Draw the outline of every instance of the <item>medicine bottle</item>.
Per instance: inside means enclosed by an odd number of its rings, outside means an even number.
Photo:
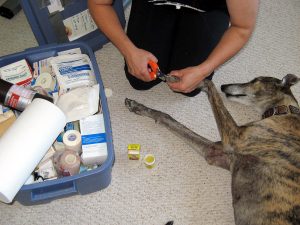
[[[0,103],[8,107],[10,107],[20,111],[24,111],[25,108],[36,98],[40,98],[53,102],[53,100],[51,97],[43,95],[40,94],[35,91],[30,90],[23,87],[8,82],[4,80],[0,79]]]

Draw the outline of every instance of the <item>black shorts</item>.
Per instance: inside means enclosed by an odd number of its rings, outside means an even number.
[[[146,0],[132,0],[131,12],[128,23],[127,34],[130,39],[137,47],[148,51],[157,57],[160,68],[164,73],[169,73],[170,71],[198,65],[204,61],[212,51],[229,25],[229,16],[227,11],[223,10],[216,10],[202,13],[197,11],[185,8],[177,9],[173,6],[156,6]],[[129,73],[125,63],[125,70],[126,76],[132,87],[138,90],[148,90],[162,81],[158,79],[150,82],[142,81],[136,78]]]

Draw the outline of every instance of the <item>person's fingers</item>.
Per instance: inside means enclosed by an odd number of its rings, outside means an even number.
[[[169,74],[173,76],[179,77],[179,78],[183,76],[184,73],[182,71],[178,70],[174,70],[169,73]]]
[[[177,92],[188,93],[194,90],[197,86],[194,84],[190,84],[185,82],[187,81],[181,80],[180,81],[172,83],[167,83],[171,90],[172,88],[172,90]]]
[[[169,74],[169,75],[174,76],[179,78],[179,81],[177,82],[167,82],[168,85],[172,90],[177,91],[182,89],[182,86],[181,88],[183,81],[183,73],[179,70],[173,70],[175,71],[171,71]]]
[[[174,90],[172,91],[182,92],[183,89],[182,84],[183,86],[182,81],[178,81],[180,82],[172,83],[167,83],[170,89]]]
[[[146,81],[148,80],[147,76],[148,72],[146,68],[143,68],[146,66],[137,66],[129,62],[125,62],[127,63],[128,71],[130,74],[137,78],[141,80]]]
[[[147,82],[152,80],[149,73],[148,69],[143,69],[141,72],[142,80]]]
[[[151,52],[148,58],[150,60],[154,61],[156,64],[158,61],[158,60]]]

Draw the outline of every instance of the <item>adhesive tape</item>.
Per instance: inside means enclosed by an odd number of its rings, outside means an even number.
[[[42,73],[37,77],[36,81],[35,86],[39,86],[46,90],[46,91],[50,92],[54,91],[56,85],[56,81],[52,76],[50,73]]]
[[[63,142],[65,145],[65,149],[68,150],[74,151],[78,153],[78,154],[81,153],[82,149],[82,141],[80,132],[76,130],[68,130],[68,131],[64,133],[63,138]]]
[[[144,158],[143,160],[145,165],[146,165],[146,167],[150,169],[154,167],[155,163],[155,156],[152,154],[147,154]]]
[[[70,176],[78,174],[80,169],[80,158],[77,153],[76,153],[73,151],[67,150],[60,156],[59,163],[59,172],[64,176]]]

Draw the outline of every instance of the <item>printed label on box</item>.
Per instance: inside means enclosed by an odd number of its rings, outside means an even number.
[[[107,143],[105,129],[103,114],[97,114],[80,120],[80,127],[82,138],[82,153],[81,157],[84,164],[87,165],[91,165],[95,164],[99,165],[105,162],[107,155]]]
[[[63,22],[66,28],[69,40],[69,41],[73,41],[90,33],[98,29],[97,26],[92,18],[88,9],[84,11],[66,19]]]

